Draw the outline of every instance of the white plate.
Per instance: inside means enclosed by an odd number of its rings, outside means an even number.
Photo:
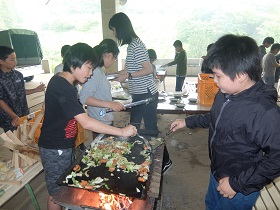
[[[107,80],[112,80],[116,78],[119,74],[109,74],[111,75],[107,75]]]
[[[177,105],[176,103],[177,108],[184,108],[185,106],[186,105],[182,103],[178,103]]]
[[[165,101],[165,97],[163,97],[159,96],[158,99],[159,102],[164,101]]]

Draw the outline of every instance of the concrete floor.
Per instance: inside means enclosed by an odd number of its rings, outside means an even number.
[[[173,166],[163,178],[161,200],[161,210],[200,210],[205,209],[204,200],[205,195],[209,178],[209,166],[210,162],[208,156],[207,142],[208,130],[206,129],[196,129],[192,130],[185,128],[168,136],[166,144],[173,162]],[[0,209],[3,210],[31,210],[35,209],[32,205],[26,189],[24,187],[22,190],[3,206]],[[44,172],[41,172],[30,184],[33,189],[41,209],[42,210],[47,210],[46,203],[47,193],[44,178]],[[168,130],[172,121],[178,118],[184,118],[184,115],[166,115],[158,115],[158,123],[160,131],[164,133]],[[116,113],[115,118],[115,126],[124,126],[129,120],[129,113]],[[175,84],[175,77],[166,77],[166,92],[174,92]],[[34,83],[42,81],[46,83],[50,77],[50,75],[37,75],[31,83]],[[0,158],[5,158],[3,155],[5,151],[7,154],[6,148],[0,146]],[[198,79],[194,77],[187,77],[185,81],[193,82]],[[86,141],[87,146],[91,141],[90,139]]]

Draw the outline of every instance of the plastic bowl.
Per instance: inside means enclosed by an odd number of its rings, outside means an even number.
[[[181,93],[183,92],[176,92],[173,94],[175,98],[181,98],[183,94]]]
[[[178,98],[171,98],[170,101],[173,102],[178,102]]]
[[[184,108],[185,106],[185,104],[183,103],[180,103],[176,104],[176,107],[179,108]]]
[[[197,99],[195,98],[190,98],[188,99],[190,103],[196,103],[197,101]]]

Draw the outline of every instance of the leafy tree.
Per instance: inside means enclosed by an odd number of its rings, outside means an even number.
[[[7,1],[3,0],[0,0],[1,5],[0,16],[0,28],[1,30],[5,30],[11,28],[15,28],[19,26],[21,21],[20,15],[14,12],[14,10],[15,0],[11,0]]]

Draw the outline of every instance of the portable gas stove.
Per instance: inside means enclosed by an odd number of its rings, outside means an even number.
[[[151,150],[151,154],[152,162],[150,166],[150,171],[148,180],[145,183],[144,189],[139,188],[141,190],[140,194],[135,194],[135,192],[131,192],[131,186],[136,187],[134,181],[128,177],[124,177],[127,179],[127,182],[123,182],[119,187],[119,180],[114,179],[113,186],[118,189],[111,189],[112,193],[110,195],[110,190],[104,190],[100,189],[92,190],[83,189],[70,186],[64,186],[58,193],[53,196],[53,201],[58,204],[68,209],[75,210],[92,209],[101,210],[106,209],[118,210],[116,209],[127,210],[150,210],[154,209],[156,202],[160,198],[161,184],[162,162],[163,160],[164,144],[163,144],[154,149]],[[58,180],[58,182],[62,183],[61,181],[69,174],[69,170],[64,174],[63,179]],[[78,161],[82,159],[78,157],[74,163],[75,166],[77,160]],[[98,135],[93,141],[93,143],[100,137]],[[127,192],[125,194],[117,193],[121,191]],[[147,135],[144,139],[150,139]],[[80,154],[84,156],[84,153]],[[69,168],[73,168],[73,164],[72,166]]]

